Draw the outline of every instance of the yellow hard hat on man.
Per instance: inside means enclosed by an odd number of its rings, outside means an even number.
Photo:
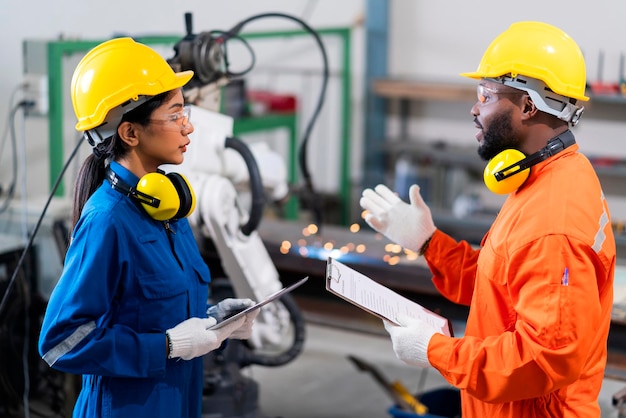
[[[524,21],[515,23],[493,40],[485,52],[476,71],[460,74],[475,79],[489,79],[528,92],[538,109],[575,125],[582,114],[582,106],[576,105],[577,101],[586,101],[590,98],[585,96],[586,80],[586,68],[583,54],[574,40],[561,29],[543,22]]]

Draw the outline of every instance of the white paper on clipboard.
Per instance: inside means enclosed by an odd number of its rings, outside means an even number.
[[[294,283],[287,287],[283,288],[272,294],[265,299],[231,316],[216,324],[208,329],[218,329],[232,322],[236,321],[243,316],[252,311],[259,309],[269,303],[277,299],[283,295],[295,289],[303,284],[307,281],[309,277],[307,276]]]
[[[374,315],[398,325],[397,319],[399,315],[403,315],[424,320],[445,335],[454,336],[449,320],[427,309],[377,282],[346,265],[329,257],[327,262],[326,281],[326,289],[337,296]]]

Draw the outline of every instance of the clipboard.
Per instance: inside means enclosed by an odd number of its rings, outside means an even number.
[[[265,299],[229,317],[214,325],[209,328],[211,330],[219,329],[228,324],[235,321],[249,313],[258,309],[281,297],[283,295],[292,291],[306,282],[310,278],[307,276],[303,278],[287,287],[281,289],[275,292],[270,295]]]
[[[327,261],[326,282],[326,289],[337,296],[375,316],[388,321],[396,325],[400,325],[397,319],[400,315],[406,315],[413,318],[417,318],[425,321],[443,334],[452,337],[453,333],[450,321],[446,318],[435,313],[425,308],[419,304],[399,294],[346,265],[330,257]]]

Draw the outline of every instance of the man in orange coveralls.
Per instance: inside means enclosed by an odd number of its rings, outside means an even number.
[[[512,25],[489,45],[476,71],[462,75],[479,80],[478,100],[471,110],[477,129],[478,154],[490,163],[485,173],[486,184],[492,191],[509,195],[478,250],[463,242],[459,242],[437,229],[416,185],[410,187],[410,204],[405,203],[383,185],[364,191],[360,202],[369,225],[392,240],[425,256],[437,289],[451,301],[470,306],[464,337],[446,337],[421,320],[399,317],[400,326],[385,322],[397,357],[410,365],[436,368],[448,382],[461,390],[463,418],[526,417],[600,417],[598,398],[604,374],[613,295],[613,279],[616,254],[609,212],[601,187],[590,161],[579,152],[570,129],[582,115],[586,76],[583,55],[574,41],[560,29],[540,22],[521,22]],[[497,168],[489,168],[495,159]],[[513,161],[513,169],[506,168]]]

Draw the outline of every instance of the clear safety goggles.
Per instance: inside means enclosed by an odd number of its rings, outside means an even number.
[[[492,88],[485,85],[479,84],[477,87],[477,97],[478,101],[482,104],[488,104],[496,102],[499,98],[500,95],[519,95],[528,94],[524,91],[520,90],[508,89]]]
[[[150,119],[150,121],[162,122],[167,123],[172,123],[182,129],[189,127],[190,121],[189,123],[190,117],[191,107],[187,105],[183,107],[181,111],[169,114],[167,117],[159,119]]]

